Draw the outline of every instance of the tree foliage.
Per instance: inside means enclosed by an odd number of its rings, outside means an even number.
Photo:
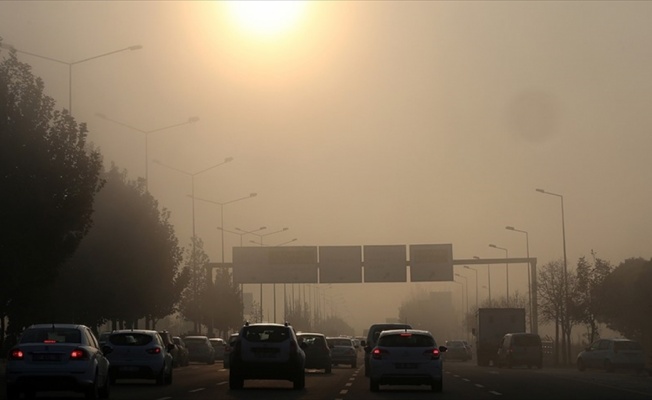
[[[640,258],[631,258],[624,261],[607,276],[596,290],[598,301],[598,317],[607,324],[609,328],[620,332],[630,338],[641,340],[645,343],[652,343],[652,293],[652,260],[647,260]]]
[[[170,214],[166,209],[159,210],[157,201],[147,192],[143,181],[128,181],[126,171],[120,171],[114,166],[104,174],[106,185],[96,196],[94,225],[65,269],[58,283],[61,293],[70,293],[77,297],[83,293],[86,298],[96,298],[95,302],[78,302],[73,299],[60,305],[60,316],[63,311],[76,312],[70,318],[84,316],[84,322],[98,324],[111,320],[133,326],[138,319],[145,318],[155,321],[173,313],[188,279],[188,271],[179,268],[182,261],[182,252],[169,219]],[[80,281],[87,283],[78,288]]]
[[[244,306],[242,300],[242,294],[239,286],[233,282],[232,275],[228,269],[224,268],[218,268],[212,290],[211,302],[208,306],[212,313],[213,323],[214,327],[217,331],[219,336],[225,336],[230,331],[239,329],[243,323],[243,314]]]
[[[192,321],[194,326],[193,333],[200,334],[202,325],[208,326],[211,318],[211,312],[208,307],[211,301],[211,278],[206,271],[206,266],[209,262],[209,258],[203,248],[203,241],[196,236],[191,239],[191,246],[186,250],[184,267],[188,270],[189,275],[188,280],[188,284],[182,292],[179,310],[182,316],[188,321]]]
[[[85,124],[76,122],[69,112],[56,110],[54,100],[43,93],[44,87],[43,81],[32,74],[30,66],[17,60],[13,51],[0,61],[0,194],[0,265],[3,275],[0,285],[0,314],[8,316],[17,330],[27,323],[25,319],[44,302],[44,289],[53,282],[64,261],[70,257],[91,227],[94,197],[104,183],[100,178],[102,163],[100,153],[87,147],[87,129]]]

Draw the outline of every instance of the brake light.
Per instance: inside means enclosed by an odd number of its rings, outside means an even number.
[[[161,348],[159,347],[156,347],[148,349],[146,351],[148,354],[157,355],[161,353]]]
[[[437,348],[435,348],[431,350],[426,350],[423,355],[430,356],[431,359],[435,360],[440,358],[441,354],[440,350]]]
[[[88,357],[88,353],[83,349],[74,349],[70,354],[70,359],[73,360],[86,360],[90,357]]]
[[[410,337],[413,335],[410,333],[401,333],[400,336],[403,337]]]
[[[13,349],[10,353],[9,358],[12,360],[23,360],[25,355],[25,354],[22,350],[18,349]]]
[[[372,357],[373,358],[378,360],[382,359],[383,355],[387,355],[390,353],[386,350],[378,348],[374,348],[371,353]]]

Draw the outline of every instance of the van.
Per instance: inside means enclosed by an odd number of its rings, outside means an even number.
[[[365,372],[365,376],[369,376],[369,362],[370,354],[373,349],[376,345],[376,343],[381,332],[385,330],[402,329],[412,329],[411,325],[407,324],[399,323],[380,323],[371,325],[368,331],[367,337],[366,341],[362,341],[361,344],[364,348],[365,352],[364,356]]]
[[[501,340],[498,350],[496,364],[499,368],[504,366],[508,368],[515,366],[526,366],[530,368],[534,366],[541,369],[543,365],[543,354],[541,340],[538,334],[521,332],[522,333],[511,333],[505,334]]]

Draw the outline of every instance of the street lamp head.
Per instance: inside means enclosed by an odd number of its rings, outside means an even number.
[[[226,157],[224,160],[225,163],[233,161],[233,157]]]
[[[472,269],[470,267],[465,265],[464,267],[463,265],[463,268],[468,269]]]
[[[96,113],[95,114],[95,115],[103,119],[107,119],[106,115],[98,112]]]
[[[455,276],[457,276],[461,277],[461,275],[457,273],[455,273]]]
[[[498,247],[494,244],[489,244],[489,247],[496,248]]]
[[[132,45],[134,46],[129,46],[128,49],[134,51],[132,50],[137,50],[142,49],[143,46],[141,45]]]
[[[188,118],[188,122],[191,123],[199,121],[199,117],[195,116]]]
[[[476,256],[473,256],[474,259],[478,259],[479,261],[480,257]]]
[[[250,196],[248,197],[256,197],[257,195],[257,193],[250,193]]]
[[[535,190],[538,192],[545,193],[545,190],[538,188]]]
[[[505,229],[510,230],[514,230],[516,229],[512,226],[506,226]]]

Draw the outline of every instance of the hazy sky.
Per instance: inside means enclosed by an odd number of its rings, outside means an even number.
[[[137,130],[152,131],[199,117],[198,122],[147,134],[149,191],[170,211],[181,245],[187,245],[192,234],[191,177],[153,163],[154,159],[192,175],[233,156],[234,161],[194,176],[195,196],[223,203],[257,192],[258,196],[224,206],[224,228],[250,230],[266,225],[265,233],[288,227],[288,231],[264,237],[265,245],[278,245],[296,238],[295,246],[452,243],[454,259],[503,257],[506,252],[488,247],[492,243],[508,249],[511,257],[526,257],[525,235],[504,229],[507,224],[528,232],[530,254],[540,265],[562,258],[561,198],[535,192],[535,187],[563,195],[569,268],[593,249],[599,257],[617,264],[629,257],[652,257],[652,190],[650,150],[652,146],[652,2],[421,1],[307,2],[281,35],[255,31],[230,13],[226,3],[203,1],[1,1],[0,6],[0,38],[18,49],[65,62],[61,64],[24,54],[19,54],[45,82],[47,94],[55,98],[59,107],[68,107],[68,64],[137,44],[144,46],[72,65],[72,109],[76,119],[88,123],[90,140],[100,148],[106,162],[127,169],[131,178],[145,177],[145,134]],[[393,284],[391,297],[384,285],[336,286],[328,293],[363,326],[396,312],[395,308],[414,287]],[[220,206],[198,201],[195,205],[195,226],[211,259],[221,260]],[[510,271],[510,290],[525,290],[526,268],[516,265]],[[496,265],[492,271],[492,293],[504,294],[504,266]],[[227,262],[241,237],[227,233],[225,239]],[[457,290],[457,284],[420,284],[428,290]],[[97,117],[97,112],[138,129],[131,129]],[[474,294],[474,274],[462,270],[467,279]],[[369,310],[377,302],[384,310]]]

